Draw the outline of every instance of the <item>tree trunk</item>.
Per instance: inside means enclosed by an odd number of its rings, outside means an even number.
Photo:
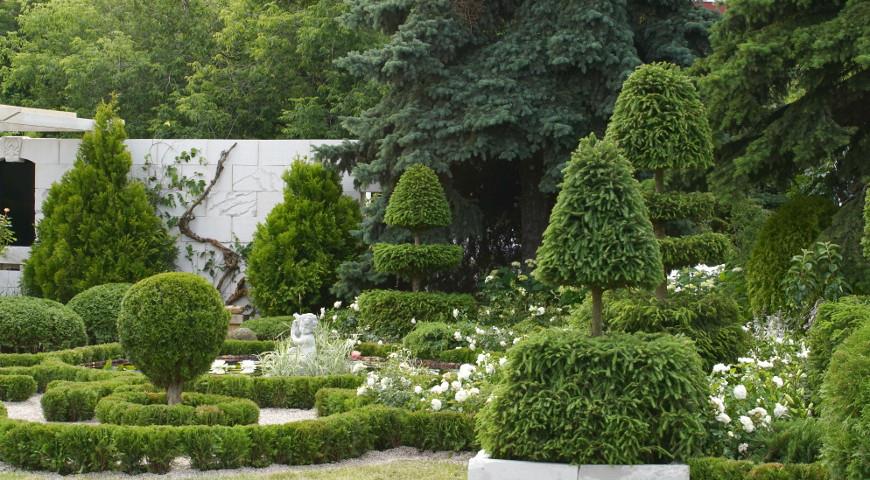
[[[537,155],[526,164],[519,167],[520,194],[519,203],[521,225],[520,238],[522,259],[534,259],[542,240],[543,233],[548,224],[551,205],[551,196],[540,191],[540,183],[543,176],[543,168],[541,158]]]
[[[167,401],[168,405],[174,405],[179,404],[183,401],[181,397],[183,384],[184,383],[180,382],[167,386]]]
[[[663,169],[656,169],[654,173],[655,177],[655,193],[662,193],[664,190],[664,186]]]
[[[667,297],[667,274],[670,273],[664,270],[665,280],[656,287],[655,292],[656,298],[659,300],[665,300]],[[664,191],[664,178],[663,169],[655,169],[655,193],[661,193]],[[656,238],[665,238],[665,225],[660,222],[653,222]]]
[[[603,326],[602,315],[602,296],[603,290],[599,287],[591,287],[592,303],[592,311],[591,332],[591,336],[596,337],[602,335]]]
[[[412,287],[412,291],[417,292],[421,290],[422,279],[420,275],[413,275],[411,279]],[[421,245],[421,237],[419,231],[413,231],[414,241],[414,245]]]

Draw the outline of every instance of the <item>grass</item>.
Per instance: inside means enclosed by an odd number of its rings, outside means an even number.
[[[254,474],[210,477],[219,480],[395,480],[462,480],[466,478],[467,467],[465,463],[461,463],[441,460],[419,461],[415,460],[402,460],[380,465],[327,468],[313,470],[294,472],[267,474]],[[37,480],[46,479],[44,475],[34,474],[8,473],[4,474],[0,473],[0,480]],[[100,480],[109,480],[109,478],[136,478],[131,476],[120,475],[116,477],[107,477],[100,474]],[[74,478],[89,478],[86,474]]]

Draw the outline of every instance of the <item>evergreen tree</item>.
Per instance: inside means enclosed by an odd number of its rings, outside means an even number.
[[[126,138],[124,123],[115,113],[115,103],[100,105],[97,111],[94,130],[84,135],[73,168],[52,186],[43,205],[44,217],[37,226],[37,238],[23,272],[23,285],[29,293],[64,302],[92,286],[116,282],[133,282],[154,274],[172,269],[176,253],[173,238],[169,236],[148,200],[144,185],[128,178],[132,159],[123,142]]]
[[[350,231],[358,226],[361,219],[358,204],[343,194],[338,173],[321,165],[297,160],[285,175],[284,201],[274,207],[264,222],[257,226],[249,258],[246,275],[252,287],[251,295],[255,305],[264,315],[283,315],[314,310],[331,302],[329,289],[335,282],[337,265],[344,260],[358,253],[360,249],[358,242],[350,235]]]
[[[598,140],[593,134],[581,141],[564,172],[564,179],[538,252],[535,274],[539,279],[552,285],[584,286],[590,289],[593,303],[591,333],[595,337],[602,334],[602,292],[606,290],[633,286],[650,287],[660,282],[663,277],[662,260],[638,182],[633,178],[633,169],[614,144],[608,140]]]
[[[541,239],[561,171],[578,139],[592,132],[602,133],[623,80],[641,62],[664,60],[688,66],[706,46],[706,27],[713,13],[693,7],[690,1],[592,0],[569,2],[558,0],[517,0],[494,2],[475,0],[352,0],[348,19],[352,24],[375,27],[391,37],[382,47],[347,56],[341,63],[358,76],[377,80],[387,92],[377,105],[345,123],[356,142],[321,149],[321,155],[352,171],[363,186],[379,182],[388,195],[400,173],[412,164],[421,163],[440,173],[455,214],[450,234],[454,238],[480,245],[468,255],[489,255],[497,261],[507,256],[533,257]],[[396,240],[380,223],[386,207],[386,195],[371,206],[373,221],[364,225],[363,236],[367,244]],[[485,269],[490,257],[475,257],[475,263]]]
[[[713,150],[710,129],[703,104],[691,79],[675,65],[663,63],[651,63],[640,67],[627,79],[617,99],[607,133],[608,139],[614,141],[637,169],[653,171],[655,180],[655,190],[646,199],[661,249],[663,263],[666,273],[673,269],[701,264],[716,265],[724,262],[731,243],[726,235],[707,231],[716,199],[710,194],[698,193],[664,192],[664,169],[704,169],[713,164]],[[701,233],[680,237],[667,237],[666,232],[667,222],[691,219]],[[666,281],[657,286],[657,296],[662,300],[667,294]]]

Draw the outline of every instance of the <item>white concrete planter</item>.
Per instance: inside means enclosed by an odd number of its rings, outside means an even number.
[[[480,451],[477,455],[469,461],[468,474],[468,480],[690,480],[689,467],[684,465],[575,465],[492,459],[484,451]]]

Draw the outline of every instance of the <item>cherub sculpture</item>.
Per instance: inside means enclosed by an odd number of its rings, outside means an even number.
[[[301,357],[307,358],[316,355],[316,350],[315,337],[314,333],[318,323],[317,315],[310,313],[304,314],[294,314],[294,319],[291,325],[291,339]]]

